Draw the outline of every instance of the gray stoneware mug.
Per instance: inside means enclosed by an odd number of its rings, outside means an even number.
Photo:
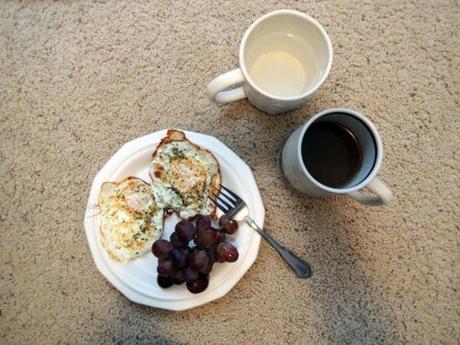
[[[376,177],[381,165],[383,154],[383,148],[381,139],[374,125],[363,115],[350,109],[338,108],[324,111],[314,116],[292,134],[287,141],[282,152],[282,170],[289,183],[299,192],[313,196],[321,197],[341,194],[346,195],[364,204],[376,206],[388,203],[392,199],[393,194],[386,184]],[[328,121],[348,128],[354,135],[360,145],[362,153],[361,163],[353,177],[344,185],[338,188],[328,186],[320,182],[312,176],[302,157],[302,145],[304,141],[305,134],[312,124],[322,121]],[[370,195],[361,191],[362,188],[366,188],[375,195]]]

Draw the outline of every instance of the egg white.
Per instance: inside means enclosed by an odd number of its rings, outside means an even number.
[[[199,214],[212,215],[215,211],[215,206],[209,198],[209,193],[212,191],[217,192],[220,184],[220,176],[219,165],[213,154],[208,151],[201,148],[187,140],[184,133],[179,131],[170,130],[167,137],[161,142],[153,156],[150,168],[150,175],[152,179],[152,191],[159,207],[170,209],[178,213],[181,218],[185,218]]]
[[[163,208],[158,207],[152,193],[149,185],[140,179],[132,177],[129,177],[119,183],[110,182],[106,182],[102,185],[99,197],[99,209],[101,241],[109,256],[113,259],[124,263],[140,256],[151,249],[153,242],[160,238],[163,230],[163,217],[164,213]]]

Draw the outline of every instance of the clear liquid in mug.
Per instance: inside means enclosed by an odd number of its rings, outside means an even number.
[[[248,51],[246,57],[248,72],[254,83],[262,90],[276,97],[296,97],[305,93],[316,81],[320,76],[320,61],[314,49],[308,41],[286,33],[278,32],[259,38],[255,44]]]

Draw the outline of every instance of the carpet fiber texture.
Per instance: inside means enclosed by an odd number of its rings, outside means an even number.
[[[457,344],[460,337],[459,183],[460,125],[459,115],[460,49],[460,7],[455,0],[201,1],[2,1],[0,5],[0,189],[1,193],[0,234],[0,344]],[[309,280],[298,279],[264,241],[255,264],[229,294],[214,302],[179,314],[133,304],[112,287],[97,270],[88,247],[82,223],[90,186],[95,174],[123,143],[154,131],[172,127],[193,130],[216,136],[245,160],[253,170],[266,208],[266,226],[275,237],[311,262],[315,275]],[[207,100],[206,84],[214,77],[237,66],[240,39],[250,23],[263,14],[279,8],[297,9],[317,19],[330,34],[334,50],[333,70],[320,90],[301,108],[279,116],[268,116],[243,101],[220,107]],[[385,150],[380,177],[393,189],[396,198],[390,206],[378,208],[366,207],[344,197],[319,199],[298,195],[285,184],[278,170],[278,155],[288,135],[312,115],[330,107],[350,107],[367,115],[381,132]]]

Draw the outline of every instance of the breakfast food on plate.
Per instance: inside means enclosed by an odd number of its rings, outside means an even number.
[[[190,142],[182,131],[168,130],[166,135],[157,146],[149,170],[152,181],[151,185],[141,179],[134,177],[128,177],[120,182],[106,182],[102,184],[98,202],[100,221],[100,237],[103,246],[113,260],[125,263],[144,254],[151,248],[154,256],[158,258],[157,282],[160,287],[164,288],[185,283],[188,290],[193,293],[200,293],[208,287],[209,275],[215,263],[236,262],[239,255],[237,248],[228,241],[227,235],[234,235],[238,229],[238,223],[225,216],[220,217],[217,226],[213,226],[212,221],[215,217],[216,208],[209,195],[218,194],[221,180],[219,164],[212,153]],[[163,229],[165,215],[174,211],[183,219],[175,225],[175,229],[168,240],[160,239]]]
[[[158,259],[157,274],[157,282],[160,287],[167,288],[175,284],[179,285],[185,282],[188,290],[193,293],[199,293],[203,291],[207,288],[209,281],[209,274],[215,262],[236,262],[239,256],[237,248],[226,240],[226,234],[234,234],[238,229],[238,223],[223,215],[219,220],[219,228],[213,228],[210,217],[203,215],[197,215],[186,220],[182,220],[176,224],[175,230],[170,237],[170,241],[162,239],[153,243],[152,252]]]
[[[162,139],[153,154],[153,159],[150,166],[150,175],[152,179],[152,191],[159,206],[174,211],[182,218],[187,218],[198,214],[215,215],[215,206],[209,198],[210,193],[218,194],[221,177],[218,162],[212,153],[194,144],[188,140],[183,132],[175,130],[168,130],[166,137]]]
[[[136,177],[129,177],[119,183],[111,182],[104,182],[99,195],[100,235],[102,244],[111,258],[120,262],[125,263],[144,254],[150,248],[158,259],[157,274],[157,284],[164,288],[185,282],[188,290],[193,293],[199,293],[207,288],[209,281],[209,274],[215,262],[235,262],[238,258],[238,250],[227,240],[226,235],[235,233],[238,228],[238,223],[222,215],[216,228],[212,226],[212,220],[215,216],[216,208],[209,195],[218,194],[221,180],[219,164],[212,153],[190,142],[182,131],[168,130],[166,135],[156,147],[149,170],[152,181],[151,185]],[[168,240],[160,239],[163,230],[164,216],[174,211],[183,219],[176,224],[175,229]]]
[[[100,217],[100,234],[102,244],[111,258],[115,260],[123,263],[140,256],[149,250],[154,242],[161,237],[163,226],[163,209],[158,207],[152,194],[150,185],[142,180],[134,177],[129,177],[118,183],[112,182],[107,182],[103,183],[99,196],[98,204]]]

